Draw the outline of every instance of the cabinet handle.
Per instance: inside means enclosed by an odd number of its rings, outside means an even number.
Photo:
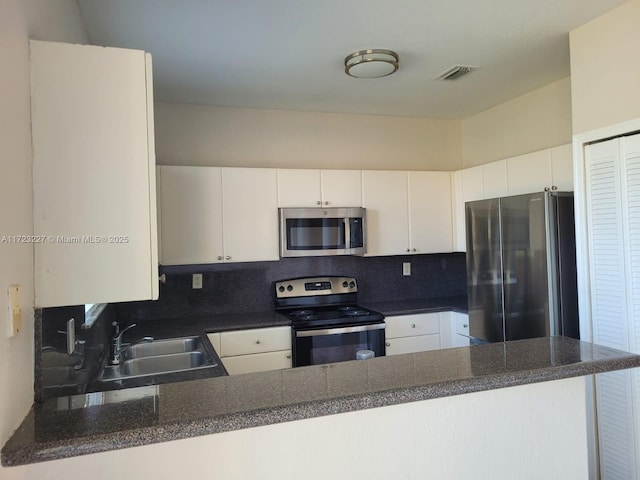
[[[223,260],[223,256],[218,256],[217,259],[218,260],[220,261]]]
[[[415,328],[417,326],[415,324],[411,324],[411,328]]]
[[[319,199],[317,202],[316,200],[316,205],[322,205],[322,203]]]
[[[291,355],[286,355],[286,358],[289,359],[291,358]]]
[[[257,341],[256,339],[256,344],[260,344],[261,343],[259,339]]]
[[[231,260],[232,257],[230,256],[225,256],[225,260]]]
[[[468,328],[469,325],[467,324],[463,324],[463,328]]]
[[[391,345],[390,342],[386,342],[385,345],[388,347]]]
[[[413,247],[412,252],[416,252],[417,250],[418,249],[414,248]]]
[[[328,201],[324,201],[324,205],[329,205],[329,202]]]
[[[408,248],[407,247],[406,252],[410,252],[410,249]]]

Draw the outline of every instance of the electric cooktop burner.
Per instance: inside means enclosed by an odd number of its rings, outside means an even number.
[[[367,324],[383,321],[384,315],[357,305],[357,285],[354,278],[348,277],[315,277],[279,281],[281,282],[276,282],[276,310],[285,315],[291,320],[294,329],[307,328],[320,328],[325,326]]]

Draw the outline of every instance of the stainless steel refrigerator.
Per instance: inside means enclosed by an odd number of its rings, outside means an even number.
[[[573,194],[569,192],[548,191],[537,193],[470,202],[465,204],[466,224],[467,268],[470,336],[480,342],[495,342],[537,337],[561,335],[579,338],[575,245],[574,210]]]

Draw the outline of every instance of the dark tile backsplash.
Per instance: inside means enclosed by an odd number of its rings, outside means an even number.
[[[274,309],[274,282],[282,279],[311,276],[340,275],[355,277],[358,281],[360,302],[408,300],[448,296],[466,295],[466,269],[464,253],[379,257],[323,257],[289,258],[274,262],[262,262],[162,267],[160,272],[166,274],[166,284],[160,284],[160,297],[158,301],[131,302],[116,304],[117,316],[124,323],[164,319],[178,319],[187,317],[236,312],[249,312],[270,311]],[[192,273],[203,273],[203,289],[192,289]],[[402,275],[402,262],[410,262],[412,275],[406,277]]]

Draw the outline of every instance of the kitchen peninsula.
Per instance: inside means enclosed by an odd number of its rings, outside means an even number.
[[[128,452],[155,458],[145,469],[150,472],[174,468],[163,455],[165,442],[182,440],[185,454],[198,465],[190,465],[191,473],[212,468],[224,472],[219,478],[250,478],[263,471],[263,478],[284,478],[295,465],[305,464],[302,458],[270,465],[238,464],[215,447],[242,440],[247,429],[252,429],[252,442],[239,449],[251,459],[264,440],[271,451],[288,457],[317,448],[321,458],[331,453],[331,465],[320,468],[325,474],[343,475],[358,467],[351,454],[342,457],[340,452],[349,447],[355,456],[360,449],[389,451],[389,462],[374,454],[358,472],[380,472],[384,463],[401,469],[397,462],[438,462],[433,471],[442,472],[442,460],[458,458],[455,469],[462,472],[486,471],[495,459],[509,456],[502,466],[495,464],[492,478],[505,478],[510,466],[531,464],[529,448],[539,449],[530,478],[539,478],[539,474],[563,471],[562,478],[586,478],[587,457],[583,376],[640,366],[639,356],[564,337],[552,337],[458,348],[300,368],[215,378],[118,391],[113,396],[103,393],[53,399],[35,407],[2,450],[2,465],[13,466],[99,453],[107,465]],[[7,469],[9,475],[28,469],[37,472],[55,472],[69,462],[82,462],[81,458]],[[171,442],[172,458],[181,458],[179,443]],[[395,459],[396,444],[408,448]],[[145,448],[114,452],[122,448],[141,446]],[[412,458],[416,452],[422,452],[423,460]],[[493,458],[481,458],[493,449]]]

